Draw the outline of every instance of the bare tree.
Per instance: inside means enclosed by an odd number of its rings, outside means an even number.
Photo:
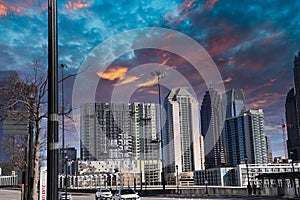
[[[29,184],[31,188],[27,188],[32,192],[32,199],[34,200],[38,197],[37,192],[38,187],[40,163],[41,149],[42,126],[43,121],[47,116],[46,107],[47,83],[47,79],[46,75],[40,75],[40,66],[38,60],[35,60],[33,66],[33,73],[25,75],[23,81],[19,81],[17,77],[11,78],[11,82],[4,87],[1,92],[5,97],[5,103],[1,107],[2,112],[7,113],[18,113],[13,118],[16,122],[15,126],[17,126],[19,121],[23,123],[25,121],[29,124],[32,132],[32,143],[33,147],[32,152],[32,162],[33,160],[32,169],[33,170],[32,177],[32,182]],[[8,140],[6,146],[10,148],[11,160],[12,164],[22,170],[29,165],[24,161],[25,149],[28,149],[27,142],[23,141],[23,148],[18,148],[18,146],[11,144],[17,144],[15,139],[16,135],[12,135]],[[19,145],[21,145],[22,141],[17,139]],[[17,154],[17,149],[21,150],[23,151]],[[23,157],[17,157],[17,155],[23,155]],[[3,120],[7,120],[6,115]]]

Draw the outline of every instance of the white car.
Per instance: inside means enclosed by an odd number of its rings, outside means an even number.
[[[113,198],[115,200],[140,200],[140,198],[138,194],[139,193],[136,193],[133,189],[129,188],[125,188],[121,189],[118,189],[114,195]]]
[[[110,190],[108,189],[98,189],[95,195],[95,199],[97,200],[102,199],[110,199],[112,198],[112,194]]]
[[[67,193],[67,194],[64,192],[59,192],[58,196],[58,200],[72,200],[72,197],[70,193]]]

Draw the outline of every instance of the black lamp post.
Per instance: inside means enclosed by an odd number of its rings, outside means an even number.
[[[247,175],[248,185],[247,183],[248,194],[251,195],[251,188],[249,176],[248,160],[248,159],[247,155],[246,157],[245,155],[245,161],[246,165]]]
[[[208,190],[207,185],[208,187],[207,173],[207,168],[206,170],[207,166],[206,168],[206,162],[204,163],[205,169],[205,178],[204,182],[205,184],[205,194],[208,194]]]
[[[64,184],[65,182],[64,187],[65,195],[65,199],[67,199],[67,190],[68,176],[68,168],[67,164],[66,164],[68,160],[68,156],[65,156],[65,179]]]
[[[165,184],[166,186],[165,179],[165,174],[164,163],[163,146],[163,138],[162,125],[161,112],[162,114],[161,107],[161,95],[160,82],[160,78],[164,78],[166,75],[166,74],[159,71],[159,70],[155,70],[157,71],[151,73],[152,75],[157,77],[158,82],[158,86],[159,102],[159,116],[160,132],[160,142],[161,148],[162,160],[161,158],[162,164],[162,180],[163,190],[165,190]]]
[[[179,175],[178,170],[178,165],[174,166],[176,167],[176,180],[177,192],[179,195],[179,178],[178,173]]]
[[[295,194],[296,197],[297,195],[297,191],[295,177],[294,161],[294,152],[292,152],[294,151],[290,152],[290,154],[292,161],[292,170],[293,176],[292,174],[293,179],[292,177],[293,181],[292,179],[293,182]]]
[[[32,199],[32,195],[33,177],[33,173],[32,169],[33,165],[33,129],[34,111],[34,102],[36,97],[36,93],[37,91],[36,86],[32,84],[28,88],[29,109],[29,125],[28,129],[29,133],[29,144],[28,163],[28,187],[27,198],[28,200]]]

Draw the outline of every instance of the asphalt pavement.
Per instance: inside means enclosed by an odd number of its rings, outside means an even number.
[[[145,197],[141,197],[141,200],[168,200],[175,199],[196,200],[208,200],[212,199],[217,200],[224,200],[222,199],[231,200],[235,200],[239,199],[248,200],[281,200],[286,198],[265,197],[226,197],[207,195],[209,196],[194,197],[170,195],[165,195],[163,196],[152,196],[154,197],[149,196]],[[0,189],[0,200],[21,200],[21,194],[20,190]],[[87,193],[72,193],[73,200],[94,200],[95,198],[95,194]]]

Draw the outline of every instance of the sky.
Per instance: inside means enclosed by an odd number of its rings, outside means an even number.
[[[243,89],[248,109],[263,109],[266,123],[265,130],[267,135],[271,136],[273,156],[283,156],[282,130],[280,124],[285,115],[284,111],[285,96],[294,83],[293,76],[293,60],[300,47],[300,1],[272,0],[257,1],[249,0],[154,0],[148,1],[120,0],[116,1],[100,0],[58,0],[58,27],[59,63],[66,64],[65,74],[84,73],[84,69],[88,66],[94,71],[93,75],[99,79],[94,96],[96,101],[104,102],[111,101],[115,90],[122,94],[128,92],[125,88],[116,90],[121,85],[134,84],[135,90],[130,93],[130,101],[157,101],[157,81],[155,76],[151,77],[150,72],[156,70],[167,72],[167,76],[162,80],[162,96],[166,95],[170,87],[191,87],[200,105],[207,87],[218,87],[223,84],[225,90],[236,89]],[[36,59],[41,63],[41,70],[45,72],[47,67],[47,27],[47,8],[48,2],[44,0],[0,0],[0,62],[1,70],[15,70],[21,73],[28,73],[32,67],[32,61]],[[158,49],[148,48],[135,49],[136,40],[141,39],[138,44],[142,45],[144,40],[155,37],[155,33],[149,34],[135,33],[148,27],[155,27],[166,31],[175,31],[197,42],[203,49],[200,56],[187,47],[183,53],[188,56],[184,58],[179,54],[162,48]],[[204,75],[197,72],[197,67],[193,66],[187,58],[194,59],[208,54],[217,68],[221,78],[220,82],[210,82],[206,80]],[[72,99],[76,77],[66,80],[66,104],[72,104]],[[66,141],[72,146],[79,136],[75,134]],[[86,80],[82,85],[87,87],[92,79],[89,75],[85,75]],[[136,30],[131,36],[117,37],[130,30]],[[177,50],[186,45],[176,41]],[[91,62],[92,58],[99,56],[105,60],[95,60]],[[116,50],[127,50],[117,56]],[[105,62],[110,59],[114,60],[110,63]]]

